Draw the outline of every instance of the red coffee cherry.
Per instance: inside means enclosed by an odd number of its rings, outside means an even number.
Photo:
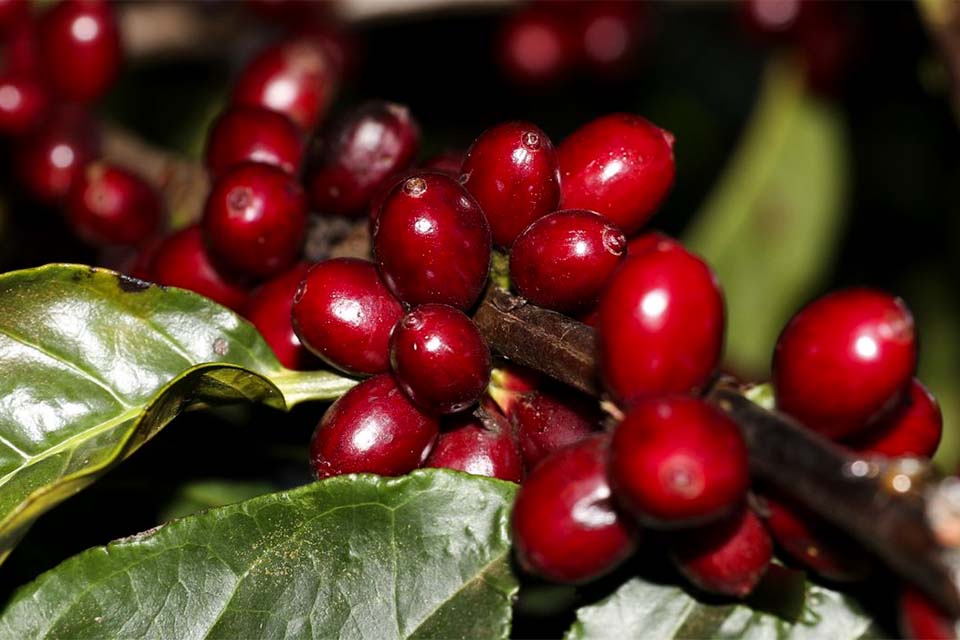
[[[87,164],[97,156],[99,143],[97,126],[80,110],[66,109],[60,111],[29,135],[19,139],[14,151],[13,163],[21,183],[32,197],[47,204],[60,204],[67,196],[73,183],[82,173]]]
[[[452,413],[462,411],[479,401],[486,389],[490,379],[491,359],[489,349],[473,322],[462,312],[450,306],[438,304],[426,304],[418,307],[405,315],[394,327],[390,340],[390,361],[398,383],[416,404],[431,412]]]
[[[926,595],[910,585],[905,584],[902,589],[899,601],[899,626],[904,638],[919,640],[956,640],[958,633],[955,621]]]
[[[656,250],[628,258],[610,280],[601,298],[596,326],[602,377],[608,390],[618,401],[628,403],[644,397],[667,393],[687,392],[704,384],[717,366],[722,349],[725,319],[722,294],[715,276],[703,261],[677,244],[661,243]]]
[[[288,271],[266,282],[251,294],[243,310],[243,316],[254,325],[271,348],[282,365],[290,369],[305,370],[317,368],[318,361],[303,345],[293,329],[291,318],[294,298],[311,265],[301,262]]]
[[[942,433],[942,414],[934,397],[915,377],[910,384],[908,394],[902,404],[893,409],[890,415],[884,416],[864,433],[854,438],[849,444],[854,450],[879,454],[891,457],[909,456],[932,457],[938,447]]]
[[[572,583],[588,582],[613,570],[632,554],[636,546],[637,531],[614,508],[606,474],[609,440],[607,434],[598,434],[549,456],[528,475],[517,495],[512,516],[513,541],[518,561],[524,570],[555,582]]]
[[[161,220],[163,206],[158,193],[140,177],[122,168],[104,163],[98,162],[87,166],[71,189],[67,204],[67,214],[75,232],[89,243],[100,246],[134,246],[143,242],[153,235]]]
[[[310,463],[316,478],[321,479],[347,473],[373,473],[384,476],[403,475],[417,468],[425,461],[438,434],[438,421],[414,406],[397,386],[391,374],[382,374],[361,382],[339,399],[330,407],[317,427],[310,444]]]
[[[102,96],[113,83],[119,73],[122,54],[118,29],[112,3],[100,0],[60,0],[41,17],[39,24],[39,46],[45,79],[56,93],[69,100],[76,102],[90,102]]]
[[[496,43],[496,57],[505,74],[520,87],[541,87],[557,83],[569,76],[576,64],[577,48],[575,36],[567,23],[551,6],[532,6],[515,12],[507,19],[498,35]]]
[[[671,187],[674,178],[673,135],[639,116],[620,113],[601,117],[579,128],[558,146],[562,193],[561,207],[592,210],[607,216],[629,235],[637,231],[657,209]]]
[[[4,32],[4,38],[9,30],[22,22],[30,19],[31,3],[27,0],[0,0],[0,32]]]
[[[592,436],[597,431],[601,418],[595,407],[575,396],[569,396],[562,399],[547,393],[534,391],[520,396],[514,404],[510,416],[514,424],[522,455],[527,468],[533,468],[542,460],[557,451]]]
[[[736,513],[716,523],[690,531],[681,532],[671,540],[671,558],[679,570],[692,584],[706,592],[739,598],[743,598],[750,594],[766,572],[772,558],[773,544],[760,519],[748,508],[744,506]]]
[[[38,23],[29,15],[27,19],[19,20],[11,24],[0,39],[0,50],[2,54],[4,72],[21,77],[28,77],[38,81],[41,80],[41,54],[39,50]],[[26,1],[21,4],[30,5]]]
[[[812,302],[793,317],[779,337],[773,359],[773,380],[778,408],[828,437],[838,439],[860,432],[875,418],[896,403],[908,386],[916,366],[917,348],[913,317],[900,299],[885,293],[868,289],[855,288],[834,292]]]
[[[26,134],[37,127],[43,120],[47,114],[50,107],[50,99],[46,88],[29,76],[21,76],[10,74],[0,75],[0,135],[9,136],[18,136]]]
[[[607,79],[616,79],[624,77],[635,69],[648,32],[645,5],[641,2],[632,2],[594,0],[577,4],[579,11],[573,16],[582,62],[592,77],[598,76]]]
[[[488,275],[491,252],[490,228],[481,209],[467,191],[451,177],[435,173],[421,173],[395,186],[386,197],[381,208],[373,240],[373,248],[382,276],[395,295],[408,304],[442,303],[466,310],[475,303],[483,289]]]
[[[559,172],[556,152],[548,136],[533,124],[525,122],[509,122],[487,129],[470,147],[463,162],[461,183],[475,198],[485,213],[491,228],[493,241],[500,246],[509,247],[517,236],[533,221],[557,209],[560,198]]]
[[[517,483],[522,479],[523,465],[509,425],[504,417],[494,412],[484,412],[481,417],[467,415],[452,417],[449,424],[444,425],[433,449],[423,467],[447,468]]]
[[[295,262],[301,253],[306,233],[307,213],[305,198],[301,188],[293,178],[277,167],[256,163],[245,163],[234,167],[215,181],[204,210],[203,227],[211,252],[220,263],[240,274],[253,277],[268,277],[282,272]]]
[[[521,295],[534,304],[558,311],[571,313],[588,309],[595,305],[603,288],[626,256],[627,242],[623,232],[606,218],[590,211],[580,210],[564,210],[550,214],[535,221],[515,240],[510,255],[510,269],[511,281]]]
[[[406,107],[398,104],[380,101],[370,101],[353,110],[331,124],[318,139],[312,150],[305,177],[305,181],[312,207],[321,214],[355,216],[364,214],[375,195],[389,183],[392,178],[412,165],[419,150],[419,127]]]
[[[206,143],[206,164],[213,177],[218,177],[234,166],[246,162],[255,162],[276,166],[292,176],[298,175],[303,153],[303,142],[301,134],[295,125],[281,113],[257,107],[230,107],[221,114],[211,128]]]
[[[308,273],[294,298],[292,314],[293,327],[300,339],[308,349],[331,365],[349,373],[359,375],[371,375],[389,370],[389,342],[391,331],[403,315],[403,308],[382,282],[374,265],[368,261],[350,258],[337,258],[318,263]]]
[[[618,498],[642,523],[655,528],[669,529],[702,524],[725,515],[742,502],[749,484],[747,451],[737,426],[725,415],[699,399],[690,395],[640,401],[630,410],[615,431],[611,447],[610,466],[611,483]]]
[[[264,108],[284,114],[305,132],[310,132],[317,126],[325,114],[336,88],[336,73],[324,49],[307,37],[281,42],[263,51],[248,65],[236,82],[233,95],[233,104]]]
[[[682,246],[678,241],[671,237],[659,232],[653,231],[641,234],[630,239],[627,245],[627,256],[639,255],[655,249],[664,250],[675,248],[682,248]]]
[[[162,285],[179,287],[196,292],[236,311],[240,310],[246,302],[248,293],[244,287],[229,280],[216,269],[208,256],[201,229],[197,226],[192,226],[171,235],[164,240],[157,250],[151,266],[152,280]]]

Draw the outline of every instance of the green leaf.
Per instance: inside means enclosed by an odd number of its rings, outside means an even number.
[[[446,470],[422,470],[405,477],[343,476],[175,521],[156,530],[87,551],[67,561],[17,592],[0,617],[0,638],[274,638],[506,638],[509,633],[512,600],[518,586],[509,564],[508,518],[516,485]]]
[[[856,640],[873,636],[872,622],[845,596],[812,583],[801,586],[802,605],[793,617],[786,618],[738,604],[708,604],[698,601],[678,586],[656,584],[636,578],[625,583],[613,594],[596,604],[580,608],[577,612],[577,620],[566,635],[566,640],[595,640],[613,638],[621,640],[655,638],[662,640],[673,638],[802,639]]]
[[[254,400],[282,410],[310,398],[332,399],[355,383],[328,372],[299,373],[283,369],[256,330],[232,312],[194,293],[151,285],[110,271],[75,265],[52,265],[0,275],[0,406],[0,562],[5,557],[35,519],[46,510],[82,489],[157,433],[179,413],[190,406]]]
[[[728,317],[727,362],[749,376],[765,376],[776,339],[789,317],[817,291],[830,271],[841,240],[848,175],[848,149],[838,110],[814,99],[804,89],[803,70],[788,61],[776,60],[770,65],[758,104],[742,140],[729,165],[688,230],[686,244],[706,259],[717,273],[725,292]]]
[[[204,480],[189,483],[179,488],[167,505],[162,510],[159,520],[165,522],[190,515],[204,510],[236,503],[273,492],[278,488],[264,481],[252,481]]]

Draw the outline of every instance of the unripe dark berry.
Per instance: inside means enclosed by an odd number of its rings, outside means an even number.
[[[956,621],[926,595],[910,585],[903,585],[899,601],[898,619],[900,630],[904,638],[911,640],[956,640],[958,636]]]
[[[246,162],[255,162],[276,166],[292,176],[298,175],[304,148],[302,135],[294,124],[283,114],[266,109],[254,107],[231,107],[221,114],[208,132],[205,154],[207,167],[215,178],[234,166]]]
[[[628,559],[636,547],[637,531],[615,510],[606,474],[609,440],[606,434],[599,434],[557,452],[545,459],[526,478],[517,495],[512,516],[513,543],[520,565],[527,571],[555,582],[578,583],[590,581],[611,571]]]
[[[490,352],[478,329],[466,315],[451,306],[439,304],[426,304],[409,311],[395,326],[390,339],[390,361],[398,383],[415,403],[427,410],[438,413],[453,413],[464,410],[478,401],[485,391],[489,382],[491,363]]]
[[[403,307],[382,282],[374,265],[368,261],[350,258],[338,258],[318,263],[308,273],[294,298],[292,316],[294,329],[305,346],[322,359],[333,366],[352,374],[369,375],[389,371],[389,342],[391,331],[403,315]]]
[[[197,226],[192,226],[173,234],[164,240],[155,253],[150,270],[154,281],[160,284],[188,289],[213,300],[236,311],[240,310],[246,302],[248,294],[246,289],[221,274],[209,258],[201,229]]]
[[[436,419],[418,409],[396,385],[391,374],[382,374],[361,382],[339,399],[330,407],[317,427],[310,445],[310,462],[315,476],[320,479],[347,473],[372,473],[384,476],[403,475],[419,467],[425,461],[438,434],[438,424]]]
[[[67,196],[74,182],[81,176],[84,169],[98,154],[99,132],[95,123],[82,111],[66,109],[60,111],[29,135],[19,139],[15,148],[13,162],[21,183],[32,197],[47,204],[60,204]]]
[[[39,25],[39,46],[45,79],[56,93],[71,101],[83,103],[98,99],[111,86],[119,73],[121,58],[120,38],[112,3],[102,0],[60,0],[41,17]]]
[[[50,107],[50,99],[47,89],[33,78],[27,75],[4,74],[0,79],[0,135],[9,136],[18,136],[26,134],[41,124]]]
[[[412,305],[436,302],[467,310],[476,302],[487,280],[491,254],[490,228],[482,211],[470,194],[454,178],[438,173],[421,173],[395,186],[386,197],[380,210],[373,241],[373,247],[380,271],[386,283],[401,300]]]
[[[869,422],[893,406],[907,389],[916,366],[917,348],[913,317],[900,299],[879,291],[856,288],[834,292],[814,301],[793,317],[779,337],[773,359],[773,380],[778,408],[825,435],[836,439],[851,436],[867,427]]]
[[[490,225],[494,243],[509,248],[516,237],[531,223],[558,208],[560,197],[559,171],[556,152],[552,143],[545,133],[533,124],[525,122],[509,122],[487,129],[470,147],[463,162],[461,183],[475,198],[484,212]]]
[[[601,298],[597,323],[601,374],[608,390],[618,401],[628,403],[651,395],[686,392],[703,385],[717,366],[722,350],[725,321],[723,298],[715,275],[702,260],[676,244],[661,243],[656,249],[628,258],[610,280]]]
[[[557,83],[565,79],[575,67],[577,53],[575,35],[560,15],[551,8],[544,6],[533,6],[513,13],[503,25],[496,41],[496,56],[506,76],[521,87],[541,87]]]
[[[316,368],[319,362],[303,345],[293,329],[291,318],[294,297],[307,273],[311,265],[301,262],[288,271],[277,276],[263,284],[251,294],[242,313],[257,329],[271,348],[282,365],[290,369],[303,370]]]
[[[233,94],[233,104],[265,108],[284,114],[304,132],[311,132],[319,123],[325,114],[334,93],[337,81],[335,71],[324,49],[307,37],[281,42],[265,50],[248,65],[236,82]]]
[[[892,410],[889,414],[882,417],[864,433],[854,438],[849,444],[854,450],[879,454],[891,457],[908,456],[933,457],[939,444],[942,433],[942,415],[937,402],[930,392],[915,378],[911,381],[909,391],[903,402]]]
[[[627,241],[622,231],[605,217],[586,210],[564,210],[550,214],[535,221],[515,240],[510,255],[510,269],[511,281],[521,295],[534,304],[558,311],[571,313],[588,309],[595,305],[601,292],[626,255]]]
[[[628,114],[612,114],[594,120],[574,132],[558,146],[558,152],[562,191],[561,207],[593,210],[607,216],[629,235],[637,231],[657,209],[671,187],[674,177],[673,136],[639,116]]]
[[[222,264],[241,275],[252,277],[267,277],[278,274],[288,268],[300,257],[306,233],[307,209],[303,192],[296,180],[277,167],[258,163],[246,163],[233,167],[214,182],[204,210],[203,227],[212,255]]]
[[[375,195],[389,183],[392,178],[412,165],[418,152],[420,135],[419,128],[406,107],[398,104],[372,100],[349,112],[329,125],[315,142],[305,176],[305,183],[313,209],[322,214],[356,216],[366,213]]]
[[[760,519],[748,508],[744,506],[737,512],[718,522],[694,530],[682,532],[671,538],[671,558],[679,570],[692,584],[706,592],[739,598],[743,598],[750,594],[764,575],[772,558],[773,544]]]
[[[140,177],[120,167],[98,162],[88,165],[71,189],[67,204],[67,213],[72,226],[76,233],[89,243],[100,246],[134,246],[143,242],[153,235],[161,221],[163,206],[158,193]]]
[[[724,414],[697,398],[688,395],[644,400],[631,408],[616,429],[611,446],[610,465],[611,482],[618,498],[642,523],[655,528],[669,529],[691,526],[715,520],[730,512],[742,502],[749,484],[747,450],[737,426]]]
[[[444,425],[433,449],[424,466],[434,468],[447,468],[483,476],[519,483],[523,474],[523,464],[509,424],[503,416],[493,412],[484,411],[481,417],[474,415],[457,416],[449,419],[449,423]]]

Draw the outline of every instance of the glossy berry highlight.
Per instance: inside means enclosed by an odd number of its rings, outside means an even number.
[[[303,345],[293,329],[291,316],[294,298],[310,267],[308,263],[300,263],[289,270],[269,280],[253,291],[243,309],[243,314],[258,330],[283,366],[297,370],[315,369],[319,362]]]
[[[294,124],[283,114],[266,109],[254,107],[231,107],[222,113],[213,124],[208,135],[205,152],[206,165],[212,175],[218,177],[237,164],[252,162],[276,166],[292,176],[298,175],[304,150],[302,135]]]
[[[59,111],[30,134],[18,139],[13,154],[13,163],[21,184],[33,198],[46,204],[62,204],[74,183],[81,175],[86,166],[99,154],[99,132],[95,124],[84,111],[67,108]]]
[[[154,234],[162,218],[163,206],[158,193],[139,176],[120,167],[103,163],[94,163],[87,166],[73,186],[67,200],[67,215],[75,232],[89,243],[100,246],[135,246],[145,241]]]
[[[577,52],[575,36],[567,24],[557,12],[546,6],[532,6],[513,13],[502,26],[496,41],[496,58],[507,77],[520,87],[543,87],[560,82],[567,78],[576,65]]]
[[[31,131],[40,125],[50,109],[51,101],[47,88],[28,75],[3,74],[0,78],[0,135],[9,136],[21,136]]]

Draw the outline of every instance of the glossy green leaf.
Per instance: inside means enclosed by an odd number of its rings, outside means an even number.
[[[0,618],[0,638],[374,638],[505,638],[509,635],[511,604],[517,585],[509,564],[508,518],[516,485],[444,470],[422,470],[405,477],[343,476],[178,520],[153,531],[87,551],[67,561],[17,592]]]
[[[0,275],[0,411],[0,559],[5,557],[37,516],[84,487],[117,462],[125,458],[190,405],[256,400],[281,409],[311,398],[335,398],[354,383],[328,372],[299,373],[283,369],[255,329],[234,313],[198,295],[181,290],[152,285],[104,270],[72,265],[53,265]]]
[[[757,108],[730,163],[688,231],[686,241],[690,248],[706,258],[715,270],[724,289],[728,318],[726,359],[735,369],[751,376],[765,376],[777,336],[789,317],[819,289],[830,270],[841,239],[848,174],[847,144],[838,110],[814,99],[805,91],[802,69],[781,59],[770,64]]]
[[[873,636],[872,622],[848,598],[838,593],[810,583],[801,586],[803,602],[794,618],[786,618],[738,604],[706,604],[698,601],[679,586],[655,584],[636,578],[625,583],[613,594],[596,604],[580,608],[577,612],[577,620],[566,635],[567,640],[635,639],[710,638],[753,640],[769,639],[856,640]]]

